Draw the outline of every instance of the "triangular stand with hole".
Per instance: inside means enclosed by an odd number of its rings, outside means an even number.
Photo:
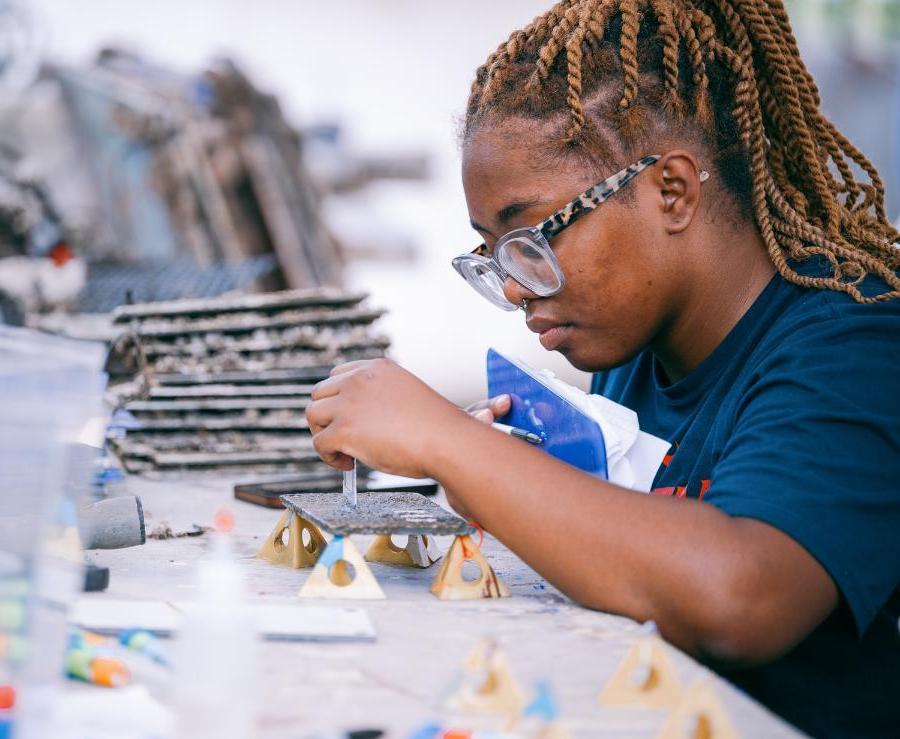
[[[727,711],[718,698],[709,680],[701,678],[695,682],[684,692],[681,700],[669,716],[656,739],[738,739],[739,736],[732,723]]]
[[[322,553],[299,593],[300,598],[361,599],[385,599],[385,595],[370,569],[357,549],[350,539],[342,536],[335,536]]]
[[[503,651],[490,641],[483,641],[478,644],[467,657],[464,663],[464,674],[457,689],[447,698],[446,705],[448,709],[465,713],[503,715],[514,721],[523,709],[526,699],[525,693],[512,673]]]
[[[537,684],[533,700],[525,706],[521,714],[508,724],[506,730],[516,736],[528,737],[532,739],[571,739],[571,736],[559,716],[559,709],[549,684],[544,680]]]
[[[395,545],[390,535],[377,535],[364,556],[367,561],[400,566],[426,568],[439,560],[442,556],[433,538],[428,535],[408,535],[406,547],[399,547]]]
[[[537,727],[532,730],[528,725],[518,727],[518,732],[511,732],[513,736],[529,737],[531,739],[572,739],[572,736],[567,729],[564,723],[560,720],[553,720]]]
[[[606,706],[630,706],[654,708],[674,708],[682,697],[683,689],[673,665],[666,651],[665,641],[655,635],[641,638],[633,645],[600,695],[599,701]]]
[[[507,586],[498,578],[478,547],[468,535],[460,535],[455,538],[431,586],[431,592],[443,600],[454,600],[509,597],[510,592]],[[462,568],[466,561],[474,562],[480,569],[479,576],[470,582],[463,577]]]
[[[568,731],[563,723],[559,721],[553,721],[538,731],[534,739],[571,739],[571,735]]]
[[[274,529],[257,552],[256,557],[274,564],[297,568],[313,567],[327,544],[323,535],[315,525],[288,509],[283,513]],[[304,542],[303,532],[307,533],[308,541]],[[283,538],[287,532],[287,543]]]

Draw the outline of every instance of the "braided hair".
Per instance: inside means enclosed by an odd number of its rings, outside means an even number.
[[[754,218],[773,264],[783,278],[801,286],[845,292],[863,304],[900,297],[900,236],[885,214],[883,182],[874,166],[820,111],[817,85],[801,59],[782,0],[562,0],[503,42],[477,71],[466,110],[463,141],[484,126],[516,118],[544,121],[554,125],[548,146],[562,156],[579,155],[596,165],[626,155],[644,155],[650,142],[685,139],[706,147],[721,181],[744,217]],[[816,255],[826,266],[818,277],[798,272],[794,265]],[[859,287],[869,274],[881,278],[889,289],[876,295],[863,294]]]

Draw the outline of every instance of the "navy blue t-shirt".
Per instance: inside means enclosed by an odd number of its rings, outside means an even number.
[[[900,299],[869,305],[859,304],[843,293],[802,289],[776,276],[719,346],[691,374],[669,385],[655,357],[647,350],[626,365],[594,376],[592,390],[637,411],[642,429],[672,442],[672,449],[652,484],[655,493],[701,499],[729,514],[761,520],[786,533],[806,549],[829,573],[841,593],[841,607],[790,653],[766,666],[724,673],[727,678],[803,730],[817,737],[900,737],[900,475]]]

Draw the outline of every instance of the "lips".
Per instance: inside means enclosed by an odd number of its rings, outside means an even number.
[[[539,334],[539,340],[542,346],[548,351],[552,351],[560,346],[567,337],[572,328],[571,324],[560,323],[549,319],[544,319],[536,317],[532,317],[527,319],[526,323],[529,329],[534,332]]]

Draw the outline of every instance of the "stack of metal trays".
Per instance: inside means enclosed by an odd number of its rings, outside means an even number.
[[[313,449],[304,413],[314,384],[327,376],[334,366],[351,360],[383,357],[390,341],[374,332],[372,324],[383,312],[364,307],[365,294],[321,289],[202,300],[183,300],[121,307],[112,318],[130,340],[120,344],[139,357],[119,357],[117,363],[142,367],[142,393],[124,402],[111,436],[111,445],[130,472],[180,472],[277,473],[311,471],[324,467]]]

